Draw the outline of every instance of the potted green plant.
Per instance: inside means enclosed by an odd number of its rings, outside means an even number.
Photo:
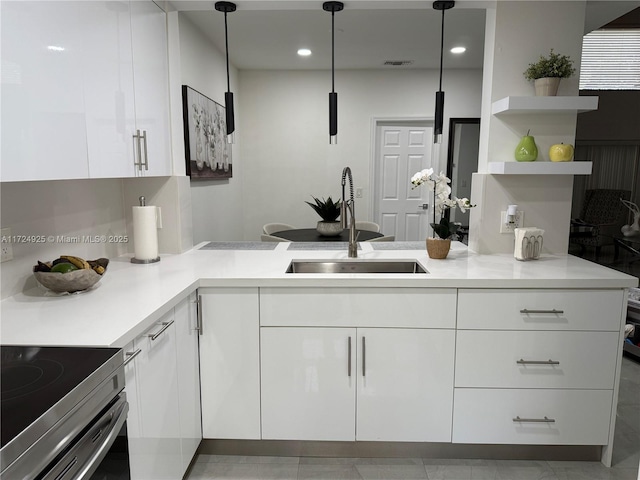
[[[561,78],[569,78],[575,74],[575,69],[573,66],[573,60],[568,56],[555,53],[551,48],[549,55],[545,57],[541,55],[538,61],[530,64],[523,74],[527,80],[534,81],[535,90],[537,96],[556,96]]]
[[[325,236],[334,236],[339,235],[342,231],[341,222],[337,220],[340,215],[341,205],[340,200],[334,202],[330,195],[326,200],[311,196],[313,197],[315,203],[304,201],[323,219],[317,223],[317,230],[320,235]]]

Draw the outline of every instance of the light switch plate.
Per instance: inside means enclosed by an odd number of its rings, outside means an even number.
[[[508,224],[506,220],[507,214],[506,210],[501,212],[500,229],[500,234],[513,234],[515,228],[520,228],[524,226],[524,220],[523,222],[524,215],[524,211],[516,210],[515,221],[513,224]]]
[[[13,259],[13,255],[11,233],[11,228],[4,228],[0,230],[1,242],[0,259],[0,263],[8,261]]]

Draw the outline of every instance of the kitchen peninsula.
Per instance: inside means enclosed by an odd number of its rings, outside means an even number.
[[[149,331],[167,325],[199,296],[200,313],[191,328],[198,328],[203,437],[207,439],[433,442],[470,445],[491,444],[572,446],[603,445],[602,462],[610,463],[620,367],[627,288],[638,286],[638,279],[568,255],[544,255],[537,261],[519,262],[507,254],[479,255],[456,243],[446,260],[429,259],[424,249],[409,249],[400,241],[395,247],[361,243],[357,261],[415,260],[429,272],[410,274],[285,274],[292,259],[347,259],[347,250],[296,250],[285,242],[252,251],[250,241],[237,250],[204,249],[202,244],[180,255],[166,255],[155,265],[133,265],[128,256],[112,259],[107,273],[94,290],[78,295],[49,297],[40,288],[28,290],[1,302],[3,344],[32,345],[80,345],[126,347]],[[188,371],[197,376],[197,364]]]

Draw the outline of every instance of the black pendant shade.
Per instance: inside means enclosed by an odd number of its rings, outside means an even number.
[[[227,90],[225,93],[225,107],[227,143],[233,143],[235,127],[234,105],[233,98],[233,94],[230,90],[229,57],[228,37],[227,18],[227,14],[236,11],[236,4],[225,1],[217,1],[214,6],[216,10],[224,13],[225,17],[225,36],[226,58]]]
[[[332,90],[329,94],[329,144],[337,144],[337,134],[338,128],[337,123],[337,94],[335,91],[335,34],[334,21],[335,13],[344,10],[344,3],[337,1],[328,1],[323,3],[323,10],[331,12],[332,16]]]
[[[440,58],[439,88],[436,93],[435,102],[434,131],[434,143],[441,143],[443,126],[444,110],[444,104],[445,94],[442,90],[443,62],[444,46],[444,16],[445,10],[453,8],[456,2],[452,0],[438,0],[433,2],[433,8],[442,12],[441,33]]]

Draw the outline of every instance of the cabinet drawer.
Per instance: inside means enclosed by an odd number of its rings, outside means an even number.
[[[460,289],[458,297],[458,328],[463,329],[545,330],[599,330],[620,331],[624,298],[623,290],[550,290]]]
[[[542,390],[476,389],[456,388],[454,392],[453,443],[512,444],[587,445],[604,445],[608,443],[609,428],[613,393],[611,390]],[[519,416],[522,421],[513,421]]]
[[[261,326],[317,326],[362,327],[427,328],[455,328],[456,302],[457,293],[455,289],[385,288],[260,288],[260,318]]]
[[[560,388],[613,389],[619,337],[619,332],[515,331],[491,331],[466,330],[457,332],[455,387],[532,388]],[[537,363],[550,361],[555,363]]]

